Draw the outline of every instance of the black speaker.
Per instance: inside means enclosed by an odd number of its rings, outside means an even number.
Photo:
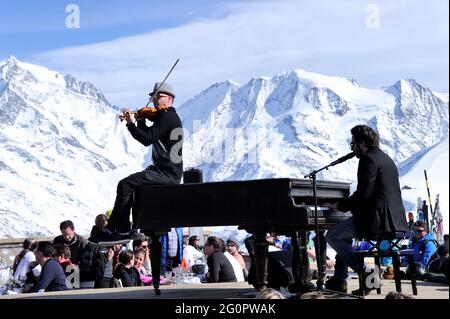
[[[198,169],[192,168],[189,169],[183,172],[183,182],[184,184],[197,183],[201,183],[203,182],[203,178],[202,171]]]

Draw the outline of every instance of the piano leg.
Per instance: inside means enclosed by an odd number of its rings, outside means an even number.
[[[159,288],[160,283],[161,261],[161,255],[162,245],[160,241],[160,235],[156,233],[152,232],[150,235],[151,240],[150,247],[151,260],[152,274],[154,290],[156,295],[160,295],[161,293],[160,289]]]
[[[266,233],[255,233],[255,240],[253,243],[255,258],[255,265],[256,281],[255,285],[254,285],[256,289],[261,290],[266,288],[268,283],[267,279],[268,271],[268,243],[266,239]]]
[[[318,271],[320,271],[322,275],[318,277],[317,286],[321,289],[323,288],[325,276],[326,276],[326,256],[327,244],[325,236],[325,231],[320,230],[319,235],[314,237],[314,243],[316,256],[319,256],[318,251],[317,249],[319,245],[317,245],[317,240],[320,240],[320,251],[321,261],[316,260],[318,261],[317,262]],[[321,277],[322,281],[319,281]]]
[[[291,242],[293,250],[292,270],[294,276],[295,282],[289,286],[289,291],[293,293],[302,293],[313,290],[316,287],[311,283],[312,278],[307,251],[307,243],[308,239],[307,232],[301,231],[303,232],[296,232],[291,235]]]

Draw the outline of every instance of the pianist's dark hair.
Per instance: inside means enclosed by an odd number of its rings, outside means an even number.
[[[361,143],[361,142],[365,143],[368,148],[370,149],[379,147],[379,137],[375,131],[371,128],[365,125],[357,125],[351,129],[351,133],[354,138],[356,142]]]

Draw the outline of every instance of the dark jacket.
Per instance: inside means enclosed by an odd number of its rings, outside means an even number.
[[[406,232],[408,228],[400,189],[398,171],[396,165],[390,157],[378,148],[373,148],[360,157],[357,176],[358,182],[357,189],[349,198],[339,201],[338,206],[339,211],[352,211],[357,238],[372,238],[380,234],[400,232]]]
[[[222,251],[216,250],[207,258],[208,270],[208,276],[207,281],[211,283],[216,282],[237,282],[233,267],[229,260],[227,258]]]
[[[66,241],[62,235],[55,237],[53,241],[53,245],[62,244],[64,244],[69,247],[71,253],[71,257],[70,259],[72,263],[78,265],[82,257],[83,252],[84,248],[87,244],[87,240],[83,237],[77,234],[75,234],[74,238],[70,241]]]
[[[138,120],[136,125],[132,123],[127,124],[128,129],[133,137],[142,144],[146,146],[152,145],[152,156],[153,166],[159,171],[164,173],[177,181],[180,181],[183,173],[182,152],[183,137],[182,136],[182,124],[180,119],[174,108],[170,107],[167,111],[160,111],[154,120],[153,125],[147,128],[144,120]],[[171,139],[171,132],[173,135]]]
[[[67,290],[66,281],[66,276],[62,267],[57,261],[52,258],[49,258],[42,267],[41,274],[37,283],[32,290],[36,292],[42,289],[46,291],[56,291]]]
[[[132,267],[130,268],[126,268],[123,264],[119,264],[114,272],[114,277],[121,280],[123,287],[127,287],[142,286],[142,284],[139,273],[136,268]]]

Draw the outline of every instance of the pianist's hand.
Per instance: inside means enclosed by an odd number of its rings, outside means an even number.
[[[338,203],[336,202],[334,203],[325,203],[321,204],[322,207],[326,207],[333,211],[336,211],[338,207]]]

